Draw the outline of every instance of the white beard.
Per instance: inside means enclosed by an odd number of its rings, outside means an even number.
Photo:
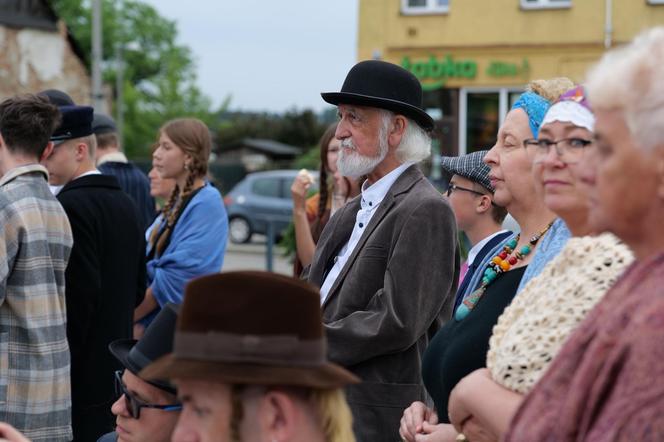
[[[344,139],[341,143],[337,164],[337,168],[342,176],[354,178],[358,178],[362,176],[367,175],[375,169],[385,158],[388,152],[387,138],[380,134],[379,137],[379,150],[377,156],[373,157],[364,156],[358,153],[356,147],[351,138]]]

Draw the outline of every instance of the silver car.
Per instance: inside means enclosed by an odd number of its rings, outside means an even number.
[[[288,226],[292,219],[293,206],[290,189],[293,181],[298,174],[298,170],[275,170],[270,171],[250,173],[229,192],[224,199],[229,218],[229,237],[233,243],[248,243],[254,233],[267,234],[269,224],[271,224],[273,235],[278,236]],[[312,172],[317,182],[318,174]]]

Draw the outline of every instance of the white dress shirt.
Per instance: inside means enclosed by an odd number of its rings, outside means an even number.
[[[400,175],[409,167],[415,163],[409,162],[401,165],[371,185],[366,181],[362,184],[361,199],[361,206],[356,216],[356,221],[349,240],[342,248],[338,255],[334,259],[334,264],[327,275],[320,290],[321,296],[321,305],[325,302],[330,290],[344,266],[353,252],[371,218],[391,187]]]
[[[477,255],[486,244],[493,238],[498,235],[508,231],[509,230],[500,230],[488,236],[480,241],[471,248],[468,253],[466,262],[469,267],[473,264],[475,259]]]

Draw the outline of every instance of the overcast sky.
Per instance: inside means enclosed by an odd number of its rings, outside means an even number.
[[[358,5],[356,0],[150,0],[144,0],[157,8],[162,16],[177,21],[179,33],[177,41],[190,47],[197,63],[198,85],[218,106],[228,94],[232,95],[231,109],[282,111],[295,107],[322,110],[327,106],[320,97],[320,91],[338,91],[347,72],[356,61],[356,46]]]

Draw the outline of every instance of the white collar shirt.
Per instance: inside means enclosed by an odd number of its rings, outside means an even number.
[[[466,261],[469,267],[473,264],[475,259],[477,255],[482,249],[491,239],[500,234],[508,231],[506,230],[500,230],[483,239],[476,244],[469,250]]]
[[[358,243],[365,229],[379,206],[394,183],[403,172],[414,163],[408,162],[399,166],[370,186],[366,180],[362,186],[360,209],[356,215],[356,221],[349,240],[342,248],[339,253],[334,259],[334,264],[328,273],[320,289],[321,297],[321,306],[325,301],[329,292]]]

